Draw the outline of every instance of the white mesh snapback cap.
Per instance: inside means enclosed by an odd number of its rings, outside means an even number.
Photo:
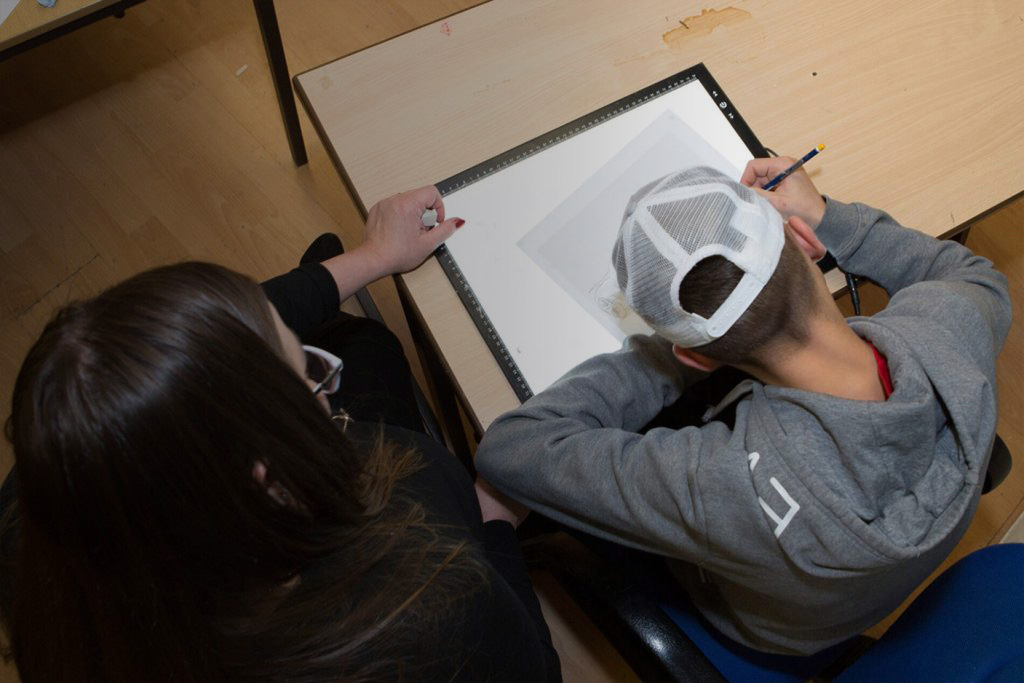
[[[701,346],[723,336],[747,309],[774,273],[784,242],[783,220],[772,205],[752,190],[710,167],[698,167],[670,174],[640,189],[629,201],[612,255],[618,283],[628,305],[660,335],[683,348]],[[744,273],[738,284],[710,318],[683,310],[679,302],[680,282],[699,261],[714,255],[725,257]]]

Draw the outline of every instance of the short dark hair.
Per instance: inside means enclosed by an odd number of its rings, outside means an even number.
[[[805,257],[787,233],[775,272],[749,307],[723,336],[711,342],[693,349],[719,362],[735,365],[761,359],[782,344],[805,342],[808,336],[808,322],[816,306],[813,291],[814,286]],[[711,256],[697,263],[680,283],[679,294],[680,304],[684,310],[710,319],[744,276],[740,269],[722,256]]]
[[[212,264],[186,263],[143,272],[90,300],[67,306],[54,317],[29,352],[17,377],[7,429],[18,467],[18,527],[12,610],[3,614],[14,657],[23,680],[144,680],[394,678],[416,670],[393,651],[408,652],[410,642],[440,651],[436,633],[415,628],[489,583],[477,551],[428,521],[420,504],[396,482],[419,466],[416,453],[382,443],[360,448],[341,433],[282,355],[267,299],[250,279]],[[296,505],[280,505],[265,490],[271,482],[287,489]],[[255,463],[265,464],[267,482],[254,480]],[[381,615],[393,615],[392,628],[381,628]],[[301,575],[300,588],[287,589]]]

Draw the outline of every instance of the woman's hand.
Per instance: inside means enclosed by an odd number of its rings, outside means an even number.
[[[507,521],[517,528],[530,512],[525,506],[509,498],[498,491],[484,479],[478,477],[474,485],[480,506],[484,522],[498,520]]]
[[[363,287],[383,277],[397,273],[407,272],[417,267],[464,222],[461,218],[445,219],[445,210],[438,190],[431,185],[390,197],[379,202],[370,209],[367,220],[364,242],[355,249],[322,262],[331,274],[338,289],[339,297],[342,302]],[[423,212],[430,207],[436,211],[439,223],[431,229],[424,228],[422,221]]]
[[[369,210],[365,232],[365,240],[359,249],[365,249],[376,260],[381,276],[407,272],[416,268],[465,222],[459,218],[445,219],[445,210],[439,191],[433,186],[426,186],[381,200]],[[426,209],[436,209],[438,224],[429,230],[423,226],[422,215]]]
[[[740,183],[754,188],[774,206],[786,220],[797,217],[813,230],[817,228],[825,212],[825,202],[802,166],[779,184],[773,192],[767,192],[760,190],[765,184],[791,166],[796,160],[790,157],[754,158],[747,165],[740,179]]]

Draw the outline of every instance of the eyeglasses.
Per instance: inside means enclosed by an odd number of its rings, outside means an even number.
[[[326,395],[330,395],[338,391],[340,384],[340,373],[343,368],[343,361],[335,355],[316,347],[305,345],[301,346],[305,352],[306,368],[306,374],[309,379],[316,383],[312,390],[314,394],[324,393]]]

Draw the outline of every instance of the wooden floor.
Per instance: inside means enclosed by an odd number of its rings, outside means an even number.
[[[14,379],[25,352],[55,309],[69,300],[89,296],[143,268],[184,259],[213,260],[261,279],[291,268],[308,241],[323,231],[337,231],[348,245],[360,241],[360,217],[303,114],[309,165],[296,170],[290,159],[251,1],[147,0],[121,20],[107,19],[0,64],[0,413],[7,416]],[[476,0],[288,0],[277,5],[290,68],[293,74],[476,4]],[[569,681],[629,680],[633,675],[548,576],[536,576]],[[1018,201],[976,225],[967,243],[1010,275],[1018,321],[1024,289],[1024,203]],[[1024,508],[1024,465],[1019,465],[1000,489],[983,499],[977,518],[953,558],[1000,539]],[[1014,454],[1024,454],[1024,396],[1019,378],[1024,368],[1024,340],[1017,324],[999,362],[1001,401],[1000,432]],[[411,341],[390,283],[372,288],[388,322],[412,352]],[[12,458],[7,442],[0,449],[0,474],[7,472]],[[9,668],[0,679],[16,678]]]

